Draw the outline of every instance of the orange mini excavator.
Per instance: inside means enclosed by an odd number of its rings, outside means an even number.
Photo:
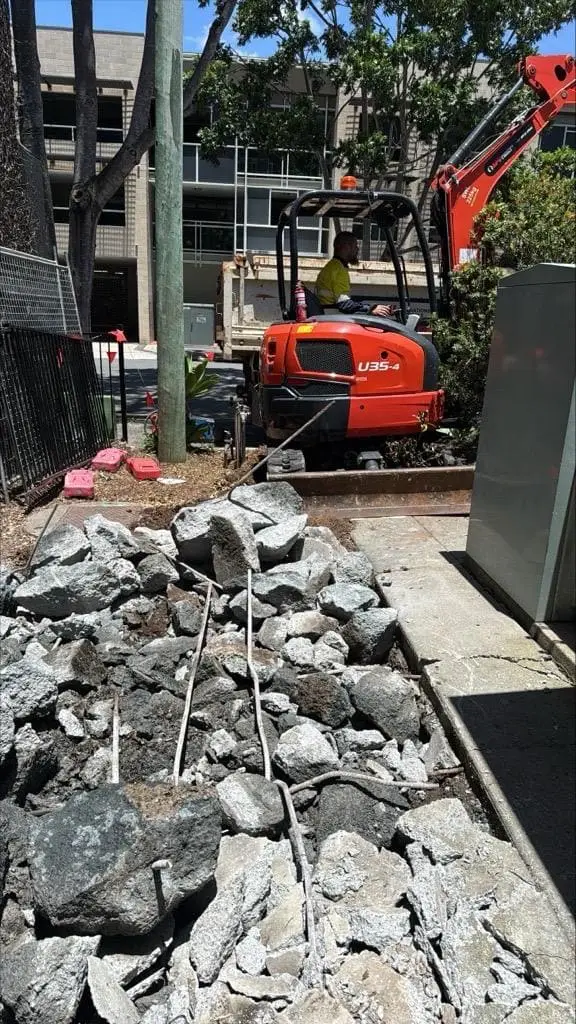
[[[440,291],[438,300],[428,242],[416,205],[411,199],[394,192],[356,190],[354,179],[345,178],[339,191],[320,190],[303,194],[287,206],[280,215],[276,239],[278,290],[283,322],[273,324],[265,331],[260,354],[259,378],[254,388],[253,403],[271,446],[277,446],[299,430],[298,447],[275,452],[268,463],[268,475],[305,470],[304,450],[327,444],[354,457],[347,460],[359,468],[378,469],[383,461],[377,445],[387,436],[415,434],[442,422],[445,396],[438,386],[439,359],[430,335],[411,308],[407,273],[396,242],[399,224],[407,221],[421,254],[430,312],[447,305],[451,269],[476,258],[474,223],[503,174],[565,105],[576,103],[575,59],[570,56],[526,57],[519,66],[520,77],[510,91],[498,101],[437,174],[433,184],[432,219],[440,235]],[[299,278],[298,217],[313,217],[377,223],[394,270],[398,307],[393,317],[384,317],[361,313],[347,314],[321,306],[315,295],[303,287]],[[523,84],[535,91],[538,100],[465,164],[481,138]],[[284,236],[288,231],[290,287],[287,293],[284,266]]]

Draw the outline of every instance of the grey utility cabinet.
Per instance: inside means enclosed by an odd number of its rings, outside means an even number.
[[[576,616],[574,522],[576,425],[575,421],[576,269],[573,265],[542,264],[506,277],[499,285],[466,550],[469,567],[495,584],[497,590],[530,622],[567,622]]]
[[[189,303],[183,305],[184,333],[184,346],[187,351],[198,349],[210,349],[215,343],[215,308],[213,304],[195,304]]]

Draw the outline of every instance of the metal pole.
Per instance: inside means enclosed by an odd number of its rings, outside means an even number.
[[[118,358],[119,380],[121,419],[121,440],[126,443],[128,439],[127,409],[126,398],[125,363],[123,342],[118,343]]]
[[[155,221],[156,229],[156,298],[158,361],[159,454],[160,461],[171,463],[183,462],[186,456],[183,301],[182,194],[182,56],[183,0],[156,0],[155,73],[156,119]]]
[[[54,255],[54,259],[59,299],[62,319],[63,327],[63,333],[67,333],[68,329],[68,326],[66,322],[65,308],[64,306],[63,295],[60,277],[60,266],[58,260],[58,254],[57,249],[55,246],[53,251]]]

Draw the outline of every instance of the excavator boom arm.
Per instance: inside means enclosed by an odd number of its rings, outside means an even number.
[[[441,241],[441,262],[442,298],[447,299],[449,274],[457,265],[475,260],[479,254],[474,235],[474,221],[488,202],[496,184],[532,141],[556,116],[568,104],[576,104],[576,83],[575,62],[573,56],[532,56],[524,59],[519,66],[520,77],[510,91],[498,101],[481,123],[437,172],[433,184],[432,219],[439,232]],[[529,85],[538,95],[538,104],[517,118],[493,141],[467,163],[464,162],[478,139],[501,112],[522,85]]]

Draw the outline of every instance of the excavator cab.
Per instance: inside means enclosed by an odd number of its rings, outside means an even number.
[[[414,201],[397,193],[343,188],[336,191],[323,190],[305,193],[288,205],[280,214],[276,238],[278,293],[283,322],[271,325],[265,332],[260,354],[258,399],[261,421],[270,444],[278,444],[316,417],[299,435],[294,457],[283,456],[282,468],[303,469],[302,449],[330,444],[354,453],[357,467],[379,468],[383,461],[377,446],[384,437],[419,433],[439,424],[443,415],[443,393],[438,387],[438,355],[428,332],[422,330],[421,314],[412,312],[407,273],[396,238],[408,224],[418,247],[426,292],[425,308],[432,313],[437,309],[433,268],[425,233]],[[311,280],[309,288],[303,285],[298,239],[298,218],[323,218],[340,222],[377,223],[384,245],[382,257],[393,269],[397,306],[393,316],[385,317],[362,313],[347,314],[320,305]],[[289,240],[288,283],[285,266],[284,243],[286,232]],[[383,303],[384,295],[360,297]],[[306,305],[302,309],[302,288]]]

